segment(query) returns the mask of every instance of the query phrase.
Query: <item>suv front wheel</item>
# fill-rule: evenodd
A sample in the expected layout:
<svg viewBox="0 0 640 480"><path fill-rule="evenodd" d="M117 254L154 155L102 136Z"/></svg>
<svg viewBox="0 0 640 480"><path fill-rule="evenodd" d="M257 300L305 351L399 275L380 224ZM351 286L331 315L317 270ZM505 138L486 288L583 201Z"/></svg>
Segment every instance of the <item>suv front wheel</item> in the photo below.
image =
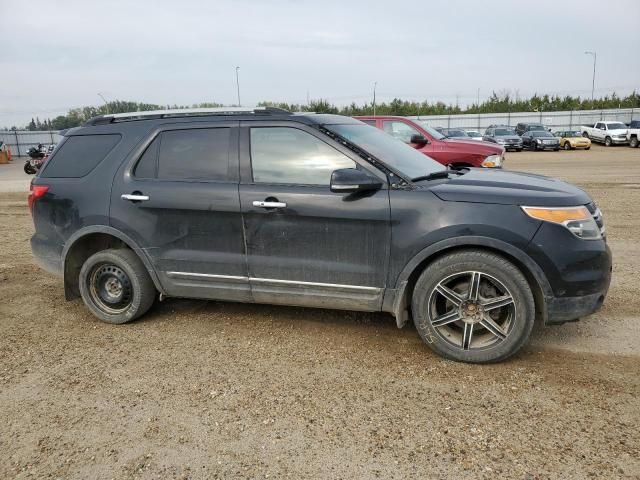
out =
<svg viewBox="0 0 640 480"><path fill-rule="evenodd" d="M79 275L79 286L82 299L91 312L102 321L113 324L121 324L135 319L147 312L154 302L156 294L156 289L146 269L141 261L132 250L124 249L109 249L93 254L84 262Z"/></svg>
<svg viewBox="0 0 640 480"><path fill-rule="evenodd" d="M428 266L417 281L412 298L412 311L415 325L421 337L432 350L452 360L475 363L484 363L501 361L518 351L527 341L534 323L535 309L533 296L526 279L517 267L505 259L492 253L476 250L467 250L446 255Z"/></svg>

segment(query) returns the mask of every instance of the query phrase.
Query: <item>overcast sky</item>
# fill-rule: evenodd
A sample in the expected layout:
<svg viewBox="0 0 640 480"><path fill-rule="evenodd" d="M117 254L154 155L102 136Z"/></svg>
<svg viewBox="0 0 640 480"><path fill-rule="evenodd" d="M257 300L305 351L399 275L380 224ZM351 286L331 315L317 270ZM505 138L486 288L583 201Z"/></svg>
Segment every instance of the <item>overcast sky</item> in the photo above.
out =
<svg viewBox="0 0 640 480"><path fill-rule="evenodd" d="M267 0L71 1L0 0L2 47L0 51L0 126L27 123L32 116L53 117L74 107L101 103L99 91L109 100L119 99L164 104L189 104L209 101L236 104L235 66L240 66L241 102L247 106L263 100L305 103L308 93L312 99L324 98L337 104L369 102L376 80L378 100L403 99L455 102L457 96L461 105L474 102L479 87L481 99L496 91L510 90L525 96L538 92L591 96L592 58L582 53L586 50L597 50L596 96L615 91L623 95L640 88L640 26L640 0L626 0L444 1Z"/></svg>

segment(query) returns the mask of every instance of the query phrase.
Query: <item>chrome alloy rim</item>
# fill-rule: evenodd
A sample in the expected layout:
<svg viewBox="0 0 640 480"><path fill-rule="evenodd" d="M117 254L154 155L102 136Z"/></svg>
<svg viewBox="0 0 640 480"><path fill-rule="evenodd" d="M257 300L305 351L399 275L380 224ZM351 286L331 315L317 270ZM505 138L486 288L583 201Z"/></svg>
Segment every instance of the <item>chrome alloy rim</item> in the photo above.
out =
<svg viewBox="0 0 640 480"><path fill-rule="evenodd" d="M465 271L447 277L436 285L428 299L428 319L437 334L451 345L462 350L477 350L493 347L507 338L513 327L516 314L516 307L511 293L501 282L494 277L484 273L475 271Z"/></svg>
<svg viewBox="0 0 640 480"><path fill-rule="evenodd" d="M130 279L124 270L117 266L112 264L99 264L94 267L87 279L90 294L93 301L103 311L110 314L118 314L124 312L131 304L133 297L133 290Z"/></svg>

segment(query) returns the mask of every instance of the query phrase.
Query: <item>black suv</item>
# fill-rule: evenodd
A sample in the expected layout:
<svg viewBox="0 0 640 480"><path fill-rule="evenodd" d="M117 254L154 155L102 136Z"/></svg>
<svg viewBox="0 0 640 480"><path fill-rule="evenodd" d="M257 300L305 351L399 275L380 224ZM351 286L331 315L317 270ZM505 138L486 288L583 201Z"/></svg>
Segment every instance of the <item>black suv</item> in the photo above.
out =
<svg viewBox="0 0 640 480"><path fill-rule="evenodd" d="M143 315L159 297L185 297L393 313L400 328L411 318L429 347L450 359L472 362L499 361L514 353L526 342L536 317L546 324L568 322L595 311L602 304L610 283L611 257L599 211L585 192L564 182L535 175L470 168L451 171L407 145L359 121L347 117L319 114L294 114L276 109L137 112L96 117L81 127L70 130L33 182L29 199L35 226L31 249L42 267L63 277L66 299L81 297L90 311L102 321L121 324Z"/></svg>
<svg viewBox="0 0 640 480"><path fill-rule="evenodd" d="M539 123L529 123L523 122L516 125L515 131L517 135L522 136L525 132L534 131L548 131L546 127Z"/></svg>

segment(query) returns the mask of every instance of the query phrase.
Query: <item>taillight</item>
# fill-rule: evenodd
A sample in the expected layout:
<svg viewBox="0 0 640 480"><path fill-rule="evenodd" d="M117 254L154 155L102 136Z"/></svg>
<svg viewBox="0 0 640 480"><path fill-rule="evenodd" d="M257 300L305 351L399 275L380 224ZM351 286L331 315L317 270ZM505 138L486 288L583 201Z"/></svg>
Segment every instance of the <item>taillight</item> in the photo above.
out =
<svg viewBox="0 0 640 480"><path fill-rule="evenodd" d="M48 191L49 187L44 185L36 185L30 184L30 192L28 198L28 203L31 214L33 214L33 205L36 200L44 196L47 191Z"/></svg>

